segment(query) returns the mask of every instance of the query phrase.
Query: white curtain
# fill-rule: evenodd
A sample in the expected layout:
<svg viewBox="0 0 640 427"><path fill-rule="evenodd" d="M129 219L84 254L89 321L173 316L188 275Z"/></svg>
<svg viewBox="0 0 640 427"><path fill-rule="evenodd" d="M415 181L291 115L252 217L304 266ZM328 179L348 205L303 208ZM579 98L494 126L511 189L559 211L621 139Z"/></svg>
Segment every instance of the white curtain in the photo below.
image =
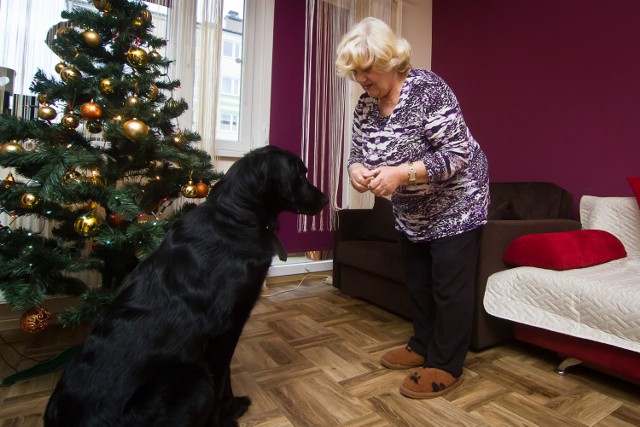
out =
<svg viewBox="0 0 640 427"><path fill-rule="evenodd" d="M0 59L1 75L11 80L6 84L5 89L10 90L12 97L10 108L19 116L24 116L35 113L37 106L32 97L36 95L30 93L29 89L34 75L39 68L49 74L55 74L55 65L60 61L59 57L52 52L45 42L46 35L50 28L55 25L61 20L60 15L66 7L66 0L0 0ZM46 234L48 230L45 222L35 217L29 216L14 218L5 212L0 212L0 224L15 227L23 227ZM0 168L0 180L5 179L10 172L11 168Z"/></svg>
<svg viewBox="0 0 640 427"><path fill-rule="evenodd" d="M387 22L401 36L402 0L306 0L305 63L301 147L302 157L310 167L312 182L329 193L331 210L328 217L299 217L298 226L299 231L334 229L335 210L346 208L371 207L374 197L368 193L361 194L351 189L346 171L345 162L349 152L352 113L356 102L363 90L360 86L346 79L336 76L335 69L336 48L342 37L350 27L365 17L372 16Z"/></svg>
<svg viewBox="0 0 640 427"><path fill-rule="evenodd" d="M195 128L202 138L201 147L215 158L215 134L217 119L217 104L219 80L220 58L223 11L222 12L223 0L199 0L193 1L177 0L154 0L157 3L169 6L168 19L167 38L170 42L167 46L166 56L175 61L168 73L171 78L180 80L181 86L174 95L175 98L184 98L191 108L178 118L180 129L191 129L194 122ZM198 44L196 39L197 35L195 22L198 22L200 28Z"/></svg>

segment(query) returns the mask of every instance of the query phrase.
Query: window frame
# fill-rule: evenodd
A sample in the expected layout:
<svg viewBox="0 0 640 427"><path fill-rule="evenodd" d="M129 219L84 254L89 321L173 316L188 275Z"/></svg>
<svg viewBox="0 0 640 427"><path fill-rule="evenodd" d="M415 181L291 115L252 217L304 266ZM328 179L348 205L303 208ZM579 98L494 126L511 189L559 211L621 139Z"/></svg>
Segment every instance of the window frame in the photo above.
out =
<svg viewBox="0 0 640 427"><path fill-rule="evenodd" d="M238 158L255 148L268 144L270 115L273 38L275 0L245 0L242 53L243 53L240 94L239 136L237 141L223 139L216 136L216 156Z"/></svg>

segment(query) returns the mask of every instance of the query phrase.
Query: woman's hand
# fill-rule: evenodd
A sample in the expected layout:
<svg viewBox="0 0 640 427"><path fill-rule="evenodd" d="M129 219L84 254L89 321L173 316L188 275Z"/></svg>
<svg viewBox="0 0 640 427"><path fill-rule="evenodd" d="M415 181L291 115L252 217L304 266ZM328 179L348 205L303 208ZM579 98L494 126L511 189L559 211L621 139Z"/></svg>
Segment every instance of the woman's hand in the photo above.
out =
<svg viewBox="0 0 640 427"><path fill-rule="evenodd" d="M362 164L356 163L349 168L349 172L350 182L352 186L356 190L361 193L369 191L368 185L374 176L373 172L368 169Z"/></svg>
<svg viewBox="0 0 640 427"><path fill-rule="evenodd" d="M400 166L381 166L371 171L373 177L368 184L368 189L377 196L388 196L395 192L398 187L403 184L403 179L406 174Z"/></svg>

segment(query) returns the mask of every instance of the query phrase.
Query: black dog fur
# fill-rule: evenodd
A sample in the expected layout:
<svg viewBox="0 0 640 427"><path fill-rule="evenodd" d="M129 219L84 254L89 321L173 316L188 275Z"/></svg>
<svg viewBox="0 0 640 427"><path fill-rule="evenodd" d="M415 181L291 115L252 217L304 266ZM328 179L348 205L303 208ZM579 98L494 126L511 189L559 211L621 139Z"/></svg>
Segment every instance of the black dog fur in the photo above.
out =
<svg viewBox="0 0 640 427"><path fill-rule="evenodd" d="M127 279L113 303L105 309L72 362L68 365L50 399L45 414L45 427L170 427L237 426L236 419L245 412L250 404L249 397L234 397L230 385L230 362L242 330L257 299L279 242L274 234L280 212L289 211L310 215L320 213L328 199L306 179L307 168L295 154L273 147L264 147L251 152L235 163L213 188L206 201L176 221L157 250L137 266Z"/></svg>

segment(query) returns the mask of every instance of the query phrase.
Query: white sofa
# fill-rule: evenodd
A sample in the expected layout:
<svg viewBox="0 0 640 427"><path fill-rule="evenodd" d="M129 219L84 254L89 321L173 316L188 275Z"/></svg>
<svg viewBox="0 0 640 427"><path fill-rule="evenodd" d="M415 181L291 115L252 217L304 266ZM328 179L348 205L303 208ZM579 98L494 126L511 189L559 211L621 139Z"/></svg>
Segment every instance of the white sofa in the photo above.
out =
<svg viewBox="0 0 640 427"><path fill-rule="evenodd" d="M559 373L564 373L565 368L578 362L640 384L640 209L634 197L606 197L584 196L580 203L580 216L583 229L596 229L610 232L623 243L627 253L626 257L597 265L561 271L523 266L496 273L489 277L484 300L485 308L490 315L513 321L516 338L551 350L567 358L557 369Z"/></svg>

